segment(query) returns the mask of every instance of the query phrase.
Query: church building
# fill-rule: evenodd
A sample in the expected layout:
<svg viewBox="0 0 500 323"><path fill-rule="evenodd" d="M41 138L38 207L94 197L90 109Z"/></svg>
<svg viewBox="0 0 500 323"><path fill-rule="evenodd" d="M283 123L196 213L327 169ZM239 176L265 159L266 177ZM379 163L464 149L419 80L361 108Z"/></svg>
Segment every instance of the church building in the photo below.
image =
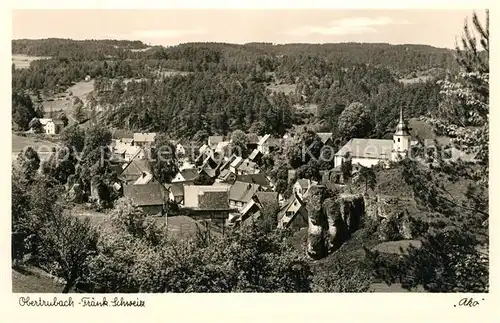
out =
<svg viewBox="0 0 500 323"><path fill-rule="evenodd" d="M371 167L381 162L397 161L398 156L405 157L410 149L411 143L411 136L409 132L409 128L403 117L402 109L400 109L400 116L398 125L396 127L392 140L388 139L373 139L353 138L340 149L334 156L335 160L334 159L335 168L341 165L345 159L346 154L349 153L353 165L358 164L367 167Z"/></svg>

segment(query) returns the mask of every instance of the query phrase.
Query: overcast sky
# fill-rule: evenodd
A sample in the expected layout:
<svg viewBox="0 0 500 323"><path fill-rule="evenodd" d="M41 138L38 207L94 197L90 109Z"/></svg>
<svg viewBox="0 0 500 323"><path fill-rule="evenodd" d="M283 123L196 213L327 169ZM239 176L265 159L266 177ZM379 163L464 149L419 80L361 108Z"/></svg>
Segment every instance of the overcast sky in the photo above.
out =
<svg viewBox="0 0 500 323"><path fill-rule="evenodd" d="M13 39L28 38L33 39L50 37L80 39L115 39L138 40L155 45L172 45L192 41L242 43L253 42L292 43L298 42L317 43L344 42L380 42L396 44L424 44L440 47L454 48L455 38L461 35L465 17L471 18L472 10L347 10L343 9L285 10L223 10L219 9L205 10L161 10L17 10L13 12ZM484 9L477 12L483 18Z"/></svg>

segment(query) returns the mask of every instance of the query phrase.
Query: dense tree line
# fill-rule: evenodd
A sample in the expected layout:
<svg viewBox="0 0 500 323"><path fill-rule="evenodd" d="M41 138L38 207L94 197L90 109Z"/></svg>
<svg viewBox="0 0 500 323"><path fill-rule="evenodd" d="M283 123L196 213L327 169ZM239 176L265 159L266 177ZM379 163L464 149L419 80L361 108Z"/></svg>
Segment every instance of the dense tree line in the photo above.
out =
<svg viewBox="0 0 500 323"><path fill-rule="evenodd" d="M138 130L161 131L191 138L198 131L229 133L237 129L262 133L282 134L294 123L309 122L297 113L295 105L318 104L317 118L326 121L325 131L336 131L337 120L343 109L354 101L363 103L372 111L371 117L378 126L368 135L381 136L392 123L401 105L408 116L420 116L435 108L438 89L433 78L429 82L404 86L396 80L404 74L427 69L453 69L452 52L427 46L374 44L330 44L320 45L300 44L276 45L257 43L242 45L218 43L191 43L168 47L154 47L146 51L130 51L147 47L139 42L101 41L76 41L60 39L13 40L13 53L53 57L32 62L29 69L13 69L13 88L17 91L63 90L88 75L96 79L97 101L113 113L107 113L103 121L114 126ZM287 84L296 86L292 93L270 93L270 84ZM188 76L164 77L163 72L171 70L189 72ZM142 82L131 82L126 85L121 79L147 79Z"/></svg>
<svg viewBox="0 0 500 323"><path fill-rule="evenodd" d="M12 40L12 54L22 54L32 56L44 57L63 58L74 61L104 60L108 57L115 57L123 59L135 57L133 50L138 50L148 48L147 45L139 41L117 40L78 40L51 38L36 40L24 39Z"/></svg>
<svg viewBox="0 0 500 323"><path fill-rule="evenodd" d="M475 155L479 165L458 161L444 162L438 153L427 168L412 160L402 160L403 178L414 190L415 197L427 210L445 218L449 225L437 226L423 235L421 248L410 248L404 256L398 259L388 259L367 250L368 257L371 262L377 276L390 283L397 281L410 288L421 284L427 291L442 292L487 292L489 288L489 259L488 200L489 89L489 12L486 10L486 22L480 22L476 14L473 14L473 26L480 38L472 37L468 25L465 23L461 46L457 46L457 61L462 69L458 75L441 83L441 98L439 108L433 112L430 120L440 132L450 136L455 144L462 149ZM443 176L452 181L459 178L473 180L466 188L465 198L460 199L454 197L440 181Z"/></svg>

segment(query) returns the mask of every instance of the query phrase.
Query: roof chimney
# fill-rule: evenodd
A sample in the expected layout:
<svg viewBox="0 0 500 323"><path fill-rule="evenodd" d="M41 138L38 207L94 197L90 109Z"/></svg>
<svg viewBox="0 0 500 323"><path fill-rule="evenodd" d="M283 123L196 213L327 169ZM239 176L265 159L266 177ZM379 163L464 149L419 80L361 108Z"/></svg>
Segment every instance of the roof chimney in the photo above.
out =
<svg viewBox="0 0 500 323"><path fill-rule="evenodd" d="M142 172L142 176L143 178L147 176L146 172Z"/></svg>

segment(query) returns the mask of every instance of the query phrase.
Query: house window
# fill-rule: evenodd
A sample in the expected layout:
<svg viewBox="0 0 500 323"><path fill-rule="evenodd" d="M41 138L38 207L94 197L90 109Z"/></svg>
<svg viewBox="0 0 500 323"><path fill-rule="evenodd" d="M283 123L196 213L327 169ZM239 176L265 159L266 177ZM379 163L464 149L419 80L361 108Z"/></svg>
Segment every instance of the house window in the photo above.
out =
<svg viewBox="0 0 500 323"><path fill-rule="evenodd" d="M287 211L286 214L287 217L292 217L294 213L293 211Z"/></svg>
<svg viewBox="0 0 500 323"><path fill-rule="evenodd" d="M398 142L400 142L400 138L398 138Z"/></svg>

